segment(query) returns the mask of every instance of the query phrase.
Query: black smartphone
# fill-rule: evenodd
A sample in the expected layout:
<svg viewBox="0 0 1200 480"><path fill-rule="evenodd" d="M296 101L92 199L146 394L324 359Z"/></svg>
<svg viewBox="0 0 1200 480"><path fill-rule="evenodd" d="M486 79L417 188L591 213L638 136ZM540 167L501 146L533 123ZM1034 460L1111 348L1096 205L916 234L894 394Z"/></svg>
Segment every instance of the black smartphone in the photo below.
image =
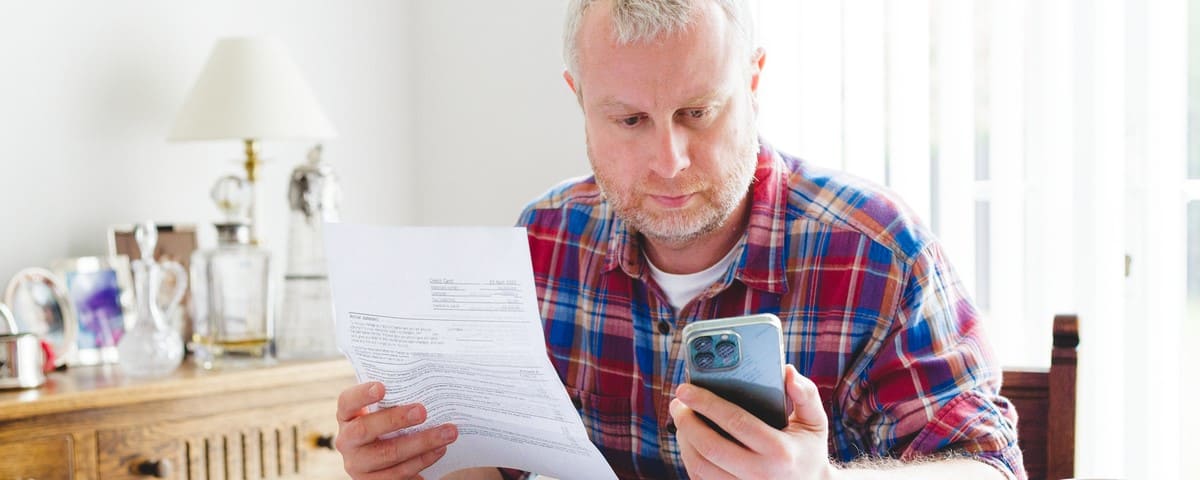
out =
<svg viewBox="0 0 1200 480"><path fill-rule="evenodd" d="M685 350L688 382L706 389L746 410L774 428L781 429L787 425L787 401L783 381L783 353L780 320L770 313L700 321L687 325L682 332ZM712 422L705 418L708 423L723 434Z"/></svg>

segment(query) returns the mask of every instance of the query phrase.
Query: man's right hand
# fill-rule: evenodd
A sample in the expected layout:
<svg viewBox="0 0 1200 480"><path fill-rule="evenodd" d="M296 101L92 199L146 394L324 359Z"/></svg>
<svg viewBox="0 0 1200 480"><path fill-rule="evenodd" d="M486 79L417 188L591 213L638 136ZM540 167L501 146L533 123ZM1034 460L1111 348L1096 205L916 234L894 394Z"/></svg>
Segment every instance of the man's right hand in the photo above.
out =
<svg viewBox="0 0 1200 480"><path fill-rule="evenodd" d="M385 387L377 381L353 386L341 392L338 401L337 416L339 431L335 441L335 446L342 456L345 471L355 480L423 478L418 474L441 458L446 453L446 446L457 438L457 428L450 423L416 433L387 439L378 439L382 435L423 423L427 413L421 404L402 405L369 413L367 407L384 399Z"/></svg>

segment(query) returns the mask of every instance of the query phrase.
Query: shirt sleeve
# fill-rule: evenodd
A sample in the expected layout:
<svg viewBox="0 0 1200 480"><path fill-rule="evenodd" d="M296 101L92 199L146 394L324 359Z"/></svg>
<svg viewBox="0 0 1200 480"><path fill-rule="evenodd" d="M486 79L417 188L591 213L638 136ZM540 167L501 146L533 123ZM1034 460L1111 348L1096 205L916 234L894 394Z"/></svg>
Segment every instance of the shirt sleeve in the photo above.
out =
<svg viewBox="0 0 1200 480"><path fill-rule="evenodd" d="M1024 480L1026 476L1016 434L1016 413L1009 401L1000 395L1001 370L982 329L978 312L966 295L938 245L934 242L921 251L912 263L892 321L880 330L883 339L860 380L863 402L846 410L858 412L856 423L870 453L907 460L950 452L960 453L993 466L1012 479Z"/></svg>

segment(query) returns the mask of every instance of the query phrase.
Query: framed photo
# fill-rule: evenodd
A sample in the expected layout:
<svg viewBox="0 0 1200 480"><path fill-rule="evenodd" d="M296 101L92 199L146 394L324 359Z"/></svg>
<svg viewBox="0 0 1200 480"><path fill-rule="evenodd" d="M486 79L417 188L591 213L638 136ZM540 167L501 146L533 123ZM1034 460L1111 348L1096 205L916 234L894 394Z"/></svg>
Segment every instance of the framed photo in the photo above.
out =
<svg viewBox="0 0 1200 480"><path fill-rule="evenodd" d="M77 347L75 364L90 365L105 363L114 363L118 360L116 346L128 326L132 326L134 311L132 284L128 257L122 256L84 257L56 261L53 265L54 272L64 280L68 296L75 309L77 321Z"/></svg>
<svg viewBox="0 0 1200 480"><path fill-rule="evenodd" d="M10 307L7 331L0 324L0 333L32 333L36 335L48 345L54 358L52 367L58 367L73 361L77 343L77 318L63 281L50 271L39 267L30 267L20 271L10 280L5 290L3 301Z"/></svg>
<svg viewBox="0 0 1200 480"><path fill-rule="evenodd" d="M158 237L153 258L158 262L171 261L180 263L186 272L190 272L190 261L192 254L198 247L198 238L195 224L156 224ZM109 254L113 256L125 256L131 261L142 257L134 235L135 224L110 226L108 234ZM182 336L185 340L191 339L190 296L191 289L188 287L178 309L167 320L171 328ZM160 291L159 305L163 305L171 300L166 296L175 290L174 284L181 280L167 277Z"/></svg>

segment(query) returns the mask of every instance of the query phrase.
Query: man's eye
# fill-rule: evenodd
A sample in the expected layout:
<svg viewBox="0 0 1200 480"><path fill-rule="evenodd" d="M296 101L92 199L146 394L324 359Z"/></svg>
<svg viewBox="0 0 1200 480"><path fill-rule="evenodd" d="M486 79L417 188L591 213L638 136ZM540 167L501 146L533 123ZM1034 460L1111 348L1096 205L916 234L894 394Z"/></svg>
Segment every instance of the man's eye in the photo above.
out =
<svg viewBox="0 0 1200 480"><path fill-rule="evenodd" d="M708 111L705 109L691 109L687 111L687 115L692 118L697 119L702 118L707 115Z"/></svg>
<svg viewBox="0 0 1200 480"><path fill-rule="evenodd" d="M638 125L641 122L642 118L639 114L634 116L624 117L619 121L624 125L630 127Z"/></svg>

